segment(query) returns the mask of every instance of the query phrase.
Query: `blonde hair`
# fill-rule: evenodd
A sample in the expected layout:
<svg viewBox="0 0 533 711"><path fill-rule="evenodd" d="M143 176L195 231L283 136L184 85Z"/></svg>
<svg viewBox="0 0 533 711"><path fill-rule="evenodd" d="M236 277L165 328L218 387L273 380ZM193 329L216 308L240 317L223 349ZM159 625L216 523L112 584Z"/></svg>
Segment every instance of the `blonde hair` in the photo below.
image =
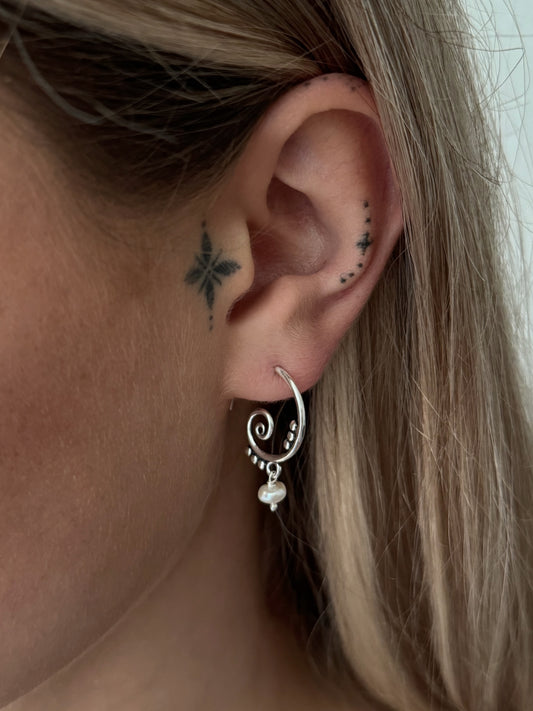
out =
<svg viewBox="0 0 533 711"><path fill-rule="evenodd" d="M298 571L299 594L316 600L307 624L319 633L324 672L350 689L362 688L369 698L397 711L426 711L431 708L527 711L533 697L533 493L531 431L521 392L520 368L512 343L513 323L503 278L506 238L499 185L501 165L494 160L494 144L484 118L475 70L465 47L468 28L462 11L452 0L334 0L324 3L307 0L156 0L49 0L34 3L57 19L105 36L166 67L177 56L188 78L208 69L228 80L216 89L216 102L232 140L208 147L208 165L170 143L184 188L193 180L194 191L215 188L239 155L253 127L269 103L290 86L325 71L356 73L367 78L374 90L391 159L401 187L406 229L378 287L310 396L310 447L298 473L306 485L300 512L286 523L295 540L310 541L316 560L302 564L292 550L285 550L286 562ZM205 114L208 91L188 89L188 96ZM216 111L208 114L214 131L221 120ZM205 137L185 136L197 149Z"/></svg>

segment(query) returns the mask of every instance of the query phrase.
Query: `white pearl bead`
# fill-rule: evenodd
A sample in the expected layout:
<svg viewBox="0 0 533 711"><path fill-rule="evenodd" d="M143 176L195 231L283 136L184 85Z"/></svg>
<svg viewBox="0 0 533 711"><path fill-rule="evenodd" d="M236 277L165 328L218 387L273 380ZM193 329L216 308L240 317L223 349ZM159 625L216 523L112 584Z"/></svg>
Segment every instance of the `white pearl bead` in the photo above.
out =
<svg viewBox="0 0 533 711"><path fill-rule="evenodd" d="M258 497L260 501L266 504L275 505L283 500L286 496L286 487L282 482L278 481L271 484L265 484L260 487L258 491Z"/></svg>

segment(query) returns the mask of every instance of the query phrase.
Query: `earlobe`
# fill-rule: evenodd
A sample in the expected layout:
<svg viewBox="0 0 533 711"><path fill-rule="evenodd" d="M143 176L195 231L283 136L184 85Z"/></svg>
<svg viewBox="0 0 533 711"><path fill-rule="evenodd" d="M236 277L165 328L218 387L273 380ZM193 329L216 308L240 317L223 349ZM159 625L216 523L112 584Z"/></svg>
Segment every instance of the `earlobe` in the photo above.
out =
<svg viewBox="0 0 533 711"><path fill-rule="evenodd" d="M400 198L372 95L365 82L345 75L324 75L290 91L270 109L255 130L233 174L223 198L235 205L240 221L254 272L252 287L239 296L227 319L228 347L226 357L226 396L261 401L279 400L287 396L273 368L279 364L291 372L301 391L314 385L345 332L354 321L375 287L402 228Z"/></svg>

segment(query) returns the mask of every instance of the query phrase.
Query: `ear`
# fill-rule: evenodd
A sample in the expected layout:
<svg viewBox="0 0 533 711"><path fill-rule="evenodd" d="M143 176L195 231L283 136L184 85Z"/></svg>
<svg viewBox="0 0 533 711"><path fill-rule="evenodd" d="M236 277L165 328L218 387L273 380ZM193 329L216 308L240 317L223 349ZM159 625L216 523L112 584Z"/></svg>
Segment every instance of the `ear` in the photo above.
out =
<svg viewBox="0 0 533 711"><path fill-rule="evenodd" d="M247 275L245 290L238 293L226 319L227 343L225 350L225 397L270 402L289 397L288 387L273 369L279 365L289 372L302 392L315 384L346 330L357 317L381 275L402 228L400 198L372 93L367 83L345 74L323 75L290 90L269 108L254 132L221 194L217 203L232 231L231 241L238 246L240 264Z"/></svg>

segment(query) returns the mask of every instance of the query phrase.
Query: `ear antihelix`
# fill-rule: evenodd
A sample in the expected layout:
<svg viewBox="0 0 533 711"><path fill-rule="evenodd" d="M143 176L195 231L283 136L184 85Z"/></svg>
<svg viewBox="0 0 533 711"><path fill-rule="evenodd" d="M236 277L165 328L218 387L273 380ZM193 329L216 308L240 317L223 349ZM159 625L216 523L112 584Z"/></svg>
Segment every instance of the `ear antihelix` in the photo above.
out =
<svg viewBox="0 0 533 711"><path fill-rule="evenodd" d="M258 443L255 437L262 442L270 440L273 436L275 427L272 415L266 410L261 408L252 412L248 420L247 431L249 446L246 451L252 462L268 474L268 482L260 487L258 493L259 500L270 506L271 511L276 511L278 504L286 497L286 486L279 480L282 470L281 464L287 461L295 455L300 448L304 438L306 427L306 414L302 396L290 375L281 366L277 366L273 369L291 388L295 401L297 410L296 419L292 420L283 440L283 450L280 454L266 453Z"/></svg>

